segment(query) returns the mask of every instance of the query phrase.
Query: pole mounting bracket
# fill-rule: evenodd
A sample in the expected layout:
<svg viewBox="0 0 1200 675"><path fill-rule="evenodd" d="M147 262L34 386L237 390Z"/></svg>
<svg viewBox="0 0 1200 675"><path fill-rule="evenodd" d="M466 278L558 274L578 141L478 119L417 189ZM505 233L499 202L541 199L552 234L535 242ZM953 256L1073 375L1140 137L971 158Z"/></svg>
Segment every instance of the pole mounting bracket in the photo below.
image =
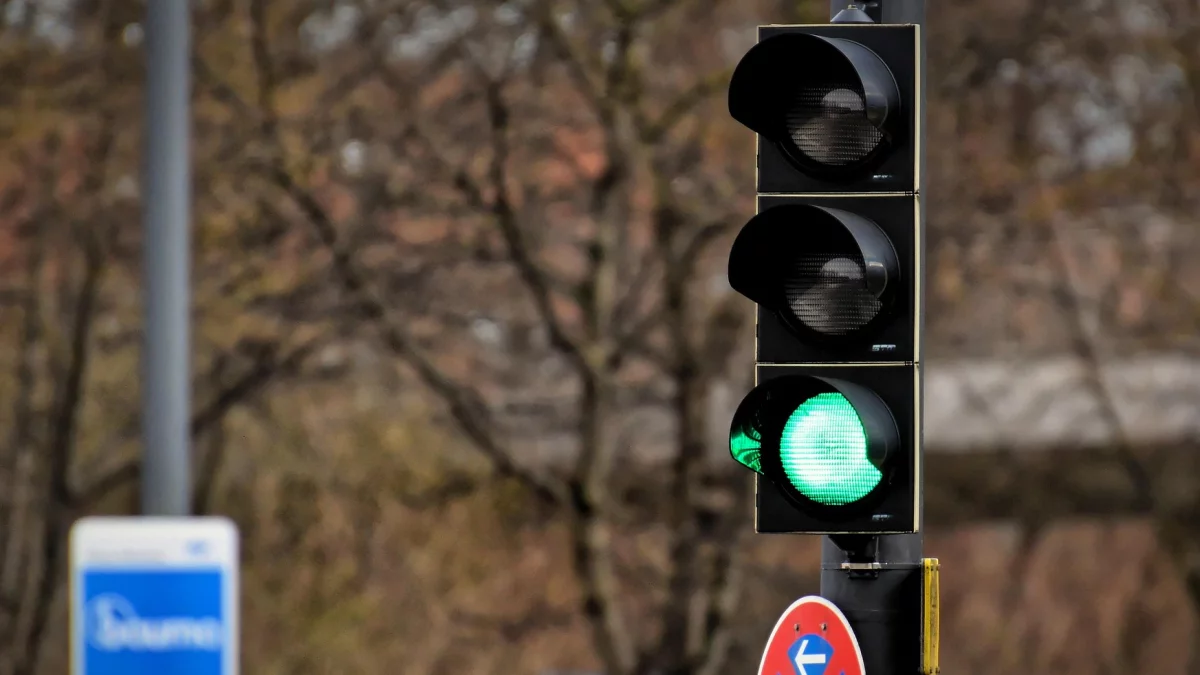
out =
<svg viewBox="0 0 1200 675"><path fill-rule="evenodd" d="M840 24L851 23L900 24L925 24L925 0L830 0L830 11L831 23Z"/></svg>
<svg viewBox="0 0 1200 675"><path fill-rule="evenodd" d="M882 16L881 0L831 0L831 22L836 24L845 23L880 23ZM841 9L837 8L840 3Z"/></svg>

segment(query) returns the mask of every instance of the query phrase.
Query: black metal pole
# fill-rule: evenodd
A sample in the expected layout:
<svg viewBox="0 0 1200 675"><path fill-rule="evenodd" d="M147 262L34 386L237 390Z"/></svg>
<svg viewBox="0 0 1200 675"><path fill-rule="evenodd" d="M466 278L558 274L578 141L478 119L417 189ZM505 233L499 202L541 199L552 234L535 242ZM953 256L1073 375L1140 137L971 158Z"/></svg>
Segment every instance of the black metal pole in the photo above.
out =
<svg viewBox="0 0 1200 675"><path fill-rule="evenodd" d="M830 15L831 19L843 10L854 7L863 11L876 23L893 24L925 24L925 0L830 0Z"/></svg>
<svg viewBox="0 0 1200 675"><path fill-rule="evenodd" d="M847 618L857 638L863 655L865 672L870 675L914 675L920 672L923 589L922 562L922 534L912 534L875 536L851 535L844 538L826 537L823 542L820 596L832 601Z"/></svg>
<svg viewBox="0 0 1200 675"><path fill-rule="evenodd" d="M917 533L879 536L851 535L825 537L822 545L821 596L833 602L845 614L857 637L863 655L865 672L871 675L914 675L921 670L921 636L923 601L923 495L920 502ZM919 72L921 97L920 116L925 117L925 0L830 0L830 20L847 10L842 21L859 10L877 24L920 24L922 29ZM924 175L925 123L919 119L920 173ZM924 466L923 433L917 451L919 465ZM924 242L924 209L920 209L920 241ZM921 471L918 486L922 496L924 479ZM923 397L923 366L917 363L921 379Z"/></svg>

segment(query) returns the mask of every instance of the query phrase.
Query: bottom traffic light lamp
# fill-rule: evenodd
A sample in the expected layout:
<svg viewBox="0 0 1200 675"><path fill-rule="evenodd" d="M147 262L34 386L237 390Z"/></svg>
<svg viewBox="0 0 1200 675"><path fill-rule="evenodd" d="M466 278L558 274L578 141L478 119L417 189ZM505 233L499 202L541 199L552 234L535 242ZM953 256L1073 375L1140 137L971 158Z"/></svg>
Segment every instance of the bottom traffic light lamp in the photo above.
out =
<svg viewBox="0 0 1200 675"><path fill-rule="evenodd" d="M788 375L768 380L749 393L735 413L730 436L730 451L735 460L769 480L793 508L819 521L836 523L869 515L886 497L902 455L899 429L885 402L872 390L845 380L807 375Z"/></svg>

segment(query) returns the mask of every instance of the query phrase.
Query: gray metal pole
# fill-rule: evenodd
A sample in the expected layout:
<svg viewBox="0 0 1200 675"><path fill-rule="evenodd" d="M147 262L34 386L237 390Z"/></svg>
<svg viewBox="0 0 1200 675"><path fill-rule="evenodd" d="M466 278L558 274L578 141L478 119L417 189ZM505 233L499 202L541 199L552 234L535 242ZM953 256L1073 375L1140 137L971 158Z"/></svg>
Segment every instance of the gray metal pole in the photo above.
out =
<svg viewBox="0 0 1200 675"><path fill-rule="evenodd" d="M188 0L152 0L147 3L145 35L147 69L143 179L143 275L145 310L142 394L143 461L141 477L142 512L151 515L187 515L190 510L190 147L190 12Z"/></svg>

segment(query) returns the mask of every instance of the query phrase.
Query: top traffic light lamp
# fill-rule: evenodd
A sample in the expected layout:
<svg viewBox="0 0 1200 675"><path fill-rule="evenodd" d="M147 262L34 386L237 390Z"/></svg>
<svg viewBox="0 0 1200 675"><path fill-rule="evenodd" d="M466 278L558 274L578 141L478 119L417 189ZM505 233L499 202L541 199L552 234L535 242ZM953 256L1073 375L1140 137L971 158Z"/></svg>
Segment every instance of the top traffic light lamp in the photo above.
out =
<svg viewBox="0 0 1200 675"><path fill-rule="evenodd" d="M755 521L759 532L879 534L918 531L920 523L920 391L921 266L919 26L913 25L839 24L760 27L760 40L736 67L729 89L729 111L734 118L758 134L758 214L745 224L731 247L728 270L730 286L758 305L756 387L739 405L731 425L730 450L735 460L759 474Z"/></svg>
<svg viewBox="0 0 1200 675"><path fill-rule="evenodd" d="M919 190L919 172L916 160L916 90L918 54L917 26L854 25L770 26L760 28L760 41L740 60L729 87L729 110L732 117L759 135L758 192L763 193L893 192L910 193Z"/></svg>

